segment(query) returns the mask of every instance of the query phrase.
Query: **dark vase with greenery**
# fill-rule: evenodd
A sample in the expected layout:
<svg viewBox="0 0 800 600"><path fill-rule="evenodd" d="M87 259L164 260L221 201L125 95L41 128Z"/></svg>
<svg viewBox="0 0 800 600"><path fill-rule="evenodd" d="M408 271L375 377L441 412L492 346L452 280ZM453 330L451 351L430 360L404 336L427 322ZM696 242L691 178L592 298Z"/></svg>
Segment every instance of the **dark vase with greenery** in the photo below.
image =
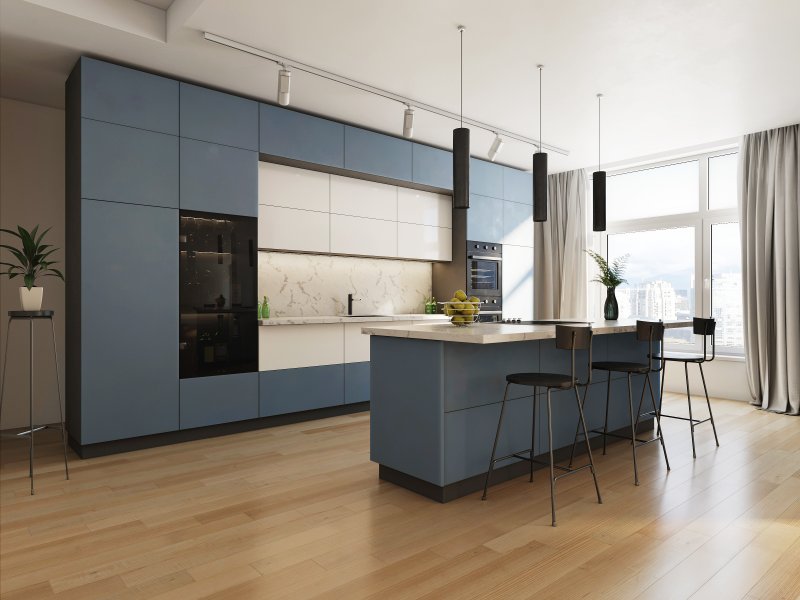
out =
<svg viewBox="0 0 800 600"><path fill-rule="evenodd" d="M628 258L627 254L614 260L610 265L604 257L593 251L587 249L587 252L593 259L597 265L600 272L592 281L600 283L608 289L603 312L605 320L613 321L619 319L619 309L615 293L616 287L627 281L622 277Z"/></svg>

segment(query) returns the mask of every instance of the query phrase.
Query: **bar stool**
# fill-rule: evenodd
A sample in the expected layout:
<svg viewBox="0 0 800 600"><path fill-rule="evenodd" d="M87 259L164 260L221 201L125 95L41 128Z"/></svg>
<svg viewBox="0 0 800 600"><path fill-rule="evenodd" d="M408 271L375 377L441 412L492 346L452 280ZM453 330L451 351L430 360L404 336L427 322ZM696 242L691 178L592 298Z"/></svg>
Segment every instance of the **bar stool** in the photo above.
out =
<svg viewBox="0 0 800 600"><path fill-rule="evenodd" d="M690 425L693 455L696 459L696 451L694 430L697 425L710 421L715 438L716 446L720 447L718 439L703 371L703 363L713 361L715 357L715 329L716 323L713 318L695 318L693 320L693 334L703 336L703 354L676 352L667 352L663 351L659 354L653 356L654 360L663 361L663 372L661 386L661 393L663 398L666 362L682 362L684 365L689 413L689 418L673 415L669 415L659 412L658 416L688 421ZM691 362L698 365L702 380L709 413L709 417L705 419L693 419L691 398L689 385L688 366ZM709 359L707 352L707 343L710 336L712 355ZM647 414L652 416L652 412Z"/></svg>
<svg viewBox="0 0 800 600"><path fill-rule="evenodd" d="M667 469L671 470L664 441L660 420L660 410L656 402L649 374L658 372L663 369L663 362L657 369L653 369L653 342L663 343L664 327L662 322L636 321L636 337L638 341L647 341L649 345L647 363L642 363L618 361L598 361L591 364L592 369L608 371L604 426L602 430L592 429L592 433L599 433L603 435L603 452L605 456L608 436L631 440L634 472L635 485L639 486L639 481L636 454L636 448L658 440L661 445ZM611 372L623 373L627 375L628 400L631 430L631 437L608 432L608 411L610 396ZM637 438L636 433L645 393L648 387L653 405L653 410L657 423L657 429L656 436L651 439L643 440ZM636 374L646 375L643 386L636 418L633 411L632 376ZM573 456L579 432L577 429L572 451Z"/></svg>
<svg viewBox="0 0 800 600"><path fill-rule="evenodd" d="M552 526L556 527L555 484L557 479L590 468L595 485L598 503L603 504L598 484L582 407L577 387L584 386L587 394L591 378L592 337L593 333L591 327L556 325L556 348L571 351L571 375L547 373L515 373L507 375L504 396L488 469L486 476L482 500L486 500L489 482L495 463L510 458L515 458L530 461L530 481L533 481L534 463L549 465ZM577 468L559 466L554 464L551 410L551 393L552 389L561 390L574 390L579 414L579 421L584 431L589 463ZM531 434L531 448L519 451L500 458L495 457L507 400L509 388L511 384L533 387L533 412ZM547 409L549 440L549 464L535 459L535 422L538 402L537 389L544 386L547 390ZM586 382L581 382L577 379L575 371L575 350L588 350L588 374ZM556 468L566 472L556 476L554 472Z"/></svg>

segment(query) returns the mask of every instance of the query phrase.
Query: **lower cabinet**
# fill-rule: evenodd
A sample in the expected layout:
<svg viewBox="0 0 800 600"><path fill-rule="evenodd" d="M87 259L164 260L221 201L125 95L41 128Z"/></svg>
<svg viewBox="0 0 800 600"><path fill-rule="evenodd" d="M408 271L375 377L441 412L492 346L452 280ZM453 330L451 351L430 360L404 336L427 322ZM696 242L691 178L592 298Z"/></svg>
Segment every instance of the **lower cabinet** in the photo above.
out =
<svg viewBox="0 0 800 600"><path fill-rule="evenodd" d="M180 429L186 429L255 418L259 417L259 373L241 373L235 374L184 379L180 380Z"/></svg>
<svg viewBox="0 0 800 600"><path fill-rule="evenodd" d="M370 362L345 363L345 396L344 400L345 404L349 404L369 401L370 397Z"/></svg>
<svg viewBox="0 0 800 600"><path fill-rule="evenodd" d="M296 412L344 404L345 372L344 364L329 365L284 369L260 372L259 399L259 415L263 417Z"/></svg>

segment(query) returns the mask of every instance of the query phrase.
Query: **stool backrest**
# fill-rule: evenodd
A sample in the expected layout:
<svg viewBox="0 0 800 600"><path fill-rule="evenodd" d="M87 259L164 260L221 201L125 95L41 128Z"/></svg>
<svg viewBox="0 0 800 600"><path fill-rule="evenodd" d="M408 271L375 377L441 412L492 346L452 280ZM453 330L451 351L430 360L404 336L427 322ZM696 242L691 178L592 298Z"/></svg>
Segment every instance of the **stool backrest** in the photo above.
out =
<svg viewBox="0 0 800 600"><path fill-rule="evenodd" d="M657 322L637 320L636 325L636 336L638 341L646 341L649 343L648 356L648 362L650 370L652 370L653 354L653 342L663 343L664 333L664 324L660 321Z"/></svg>
<svg viewBox="0 0 800 600"><path fill-rule="evenodd" d="M571 366L572 380L581 385L588 385L591 381L592 370L591 366L592 358L592 348L593 330L590 326L556 325L556 348L571 351ZM575 350L588 350L587 374L587 382L576 382L575 355Z"/></svg>
<svg viewBox="0 0 800 600"><path fill-rule="evenodd" d="M712 361L715 357L715 333L716 321L712 318L701 318L695 317L693 320L693 330L694 334L703 336L703 351L704 361ZM709 358L707 354L707 341L710 336L712 356Z"/></svg>

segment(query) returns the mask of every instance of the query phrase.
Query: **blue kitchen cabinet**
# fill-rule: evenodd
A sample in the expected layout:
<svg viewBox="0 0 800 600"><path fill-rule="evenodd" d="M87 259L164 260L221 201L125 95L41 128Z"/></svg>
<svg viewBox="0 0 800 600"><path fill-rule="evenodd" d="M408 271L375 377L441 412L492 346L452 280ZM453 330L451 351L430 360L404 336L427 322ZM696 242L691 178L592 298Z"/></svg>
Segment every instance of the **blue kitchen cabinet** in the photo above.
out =
<svg viewBox="0 0 800 600"><path fill-rule="evenodd" d="M501 199L503 198L503 167L494 163L474 158L470 158L470 193Z"/></svg>
<svg viewBox="0 0 800 600"><path fill-rule="evenodd" d="M81 203L80 228L80 278L72 284L80 286L80 313L69 316L79 321L80 345L81 445L178 430L179 421L179 388L178 339L179 333L178 210L83 199Z"/></svg>
<svg viewBox="0 0 800 600"><path fill-rule="evenodd" d="M413 182L437 187L452 190L453 186L453 176L452 153L448 151L417 143L412 143L412 178Z"/></svg>
<svg viewBox="0 0 800 600"><path fill-rule="evenodd" d="M532 205L532 173L505 166L503 168L503 198L510 201Z"/></svg>
<svg viewBox="0 0 800 600"><path fill-rule="evenodd" d="M258 152L188 139L180 140L180 208L183 209L258 217Z"/></svg>
<svg viewBox="0 0 800 600"><path fill-rule="evenodd" d="M345 363L345 395L344 400L345 404L349 404L369 401L370 395L370 361Z"/></svg>
<svg viewBox="0 0 800 600"><path fill-rule="evenodd" d="M259 392L260 404L259 414L263 417L291 413L344 404L345 371L344 364L329 365L265 371L260 372Z"/></svg>
<svg viewBox="0 0 800 600"><path fill-rule="evenodd" d="M412 142L350 126L345 126L345 169L410 182L412 178Z"/></svg>
<svg viewBox="0 0 800 600"><path fill-rule="evenodd" d="M260 104L259 149L261 153L323 165L344 168L344 125L329 120L267 104Z"/></svg>
<svg viewBox="0 0 800 600"><path fill-rule="evenodd" d="M502 243L504 232L503 219L504 201L500 199L470 194L470 207L467 211L467 239L476 241Z"/></svg>
<svg viewBox="0 0 800 600"><path fill-rule="evenodd" d="M186 429L256 418L259 416L259 374L254 372L182 379L180 383L180 429Z"/></svg>
<svg viewBox="0 0 800 600"><path fill-rule="evenodd" d="M83 56L80 60L80 92L81 104L80 113L82 117L163 133L179 135L179 83L174 80L110 63L89 58Z"/></svg>
<svg viewBox="0 0 800 600"><path fill-rule="evenodd" d="M257 102L229 94L185 83L180 83L180 136L254 151L258 151L258 125L259 119Z"/></svg>
<svg viewBox="0 0 800 600"><path fill-rule="evenodd" d="M179 143L177 136L85 119L81 120L81 155L80 159L81 177L81 197L117 202L177 208L179 197L178 185Z"/></svg>

